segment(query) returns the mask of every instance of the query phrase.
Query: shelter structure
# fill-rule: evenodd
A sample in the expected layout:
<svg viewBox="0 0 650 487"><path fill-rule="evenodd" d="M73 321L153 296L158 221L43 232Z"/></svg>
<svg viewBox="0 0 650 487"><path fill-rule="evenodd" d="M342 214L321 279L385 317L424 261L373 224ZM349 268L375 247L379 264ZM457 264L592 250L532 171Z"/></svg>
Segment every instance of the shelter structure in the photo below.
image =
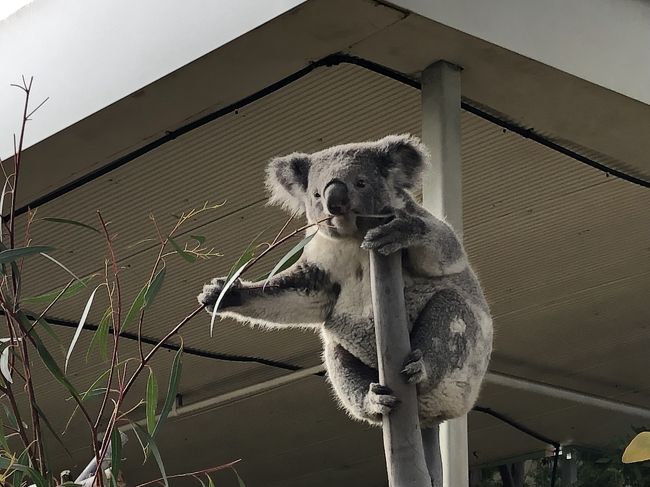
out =
<svg viewBox="0 0 650 487"><path fill-rule="evenodd" d="M210 277L226 274L243 249L263 228L280 229L286 217L278 210L264 206L263 170L270 156L408 132L430 141L437 113L421 102L437 85L422 74L439 59L460 67L458 94L450 99L458 111L457 149L462 161L453 183L423 189L425 197L444 190L442 208L462 225L464 242L486 292L495 320L495 347L489 376L475 411L444 435L454 473L539 455L553 447L484 412L495 411L562 445L605 446L630 435L632 426L650 424L650 377L647 373L650 317L650 73L647 62L650 39L650 5L639 1L425 0L239 0L160 2L37 0L0 23L0 157L7 158L20 114L20 96L8 86L23 74L35 76L34 98L51 97L29 127L19 207L38 208L38 215L89 221L99 207L118 235L125 294L135 296L147 273L151 251L147 244L130 245L152 236L148 215L152 210L163 224L172 223L177 212L211 201L227 201L221 209L189 226L186 236L202 234L224 255L205 264L188 266L170 257L166 285L148 316L147 338L157 338L195 306L195 296ZM267 332L221 321L210 339L208 316L194 320L184 334L186 352L180 402L158 441L169 473L193 470L242 457L239 473L251 485L280 486L385 485L381 431L350 421L336 406L321 375L320 343L314 334L294 330ZM82 276L101 269L102 240L59 226L36 225L33 238L60 249L54 255ZM36 391L49 397L49 414L58 429L65 425L66 393L43 372ZM44 260L25 285L30 294L46 292L67 283L67 276ZM73 334L85 297L59 304L50 320ZM76 381L90 385L101 366L78 362ZM157 476L153 466L125 471L129 483ZM160 356L154 365L163 378L174 354ZM87 449L72 452L80 467L88 461ZM68 437L85 434L81 424L72 423ZM137 456L137 442L128 442L123 454ZM92 310L88 323L98 324L103 308ZM78 348L89 342L91 333L84 333Z"/></svg>

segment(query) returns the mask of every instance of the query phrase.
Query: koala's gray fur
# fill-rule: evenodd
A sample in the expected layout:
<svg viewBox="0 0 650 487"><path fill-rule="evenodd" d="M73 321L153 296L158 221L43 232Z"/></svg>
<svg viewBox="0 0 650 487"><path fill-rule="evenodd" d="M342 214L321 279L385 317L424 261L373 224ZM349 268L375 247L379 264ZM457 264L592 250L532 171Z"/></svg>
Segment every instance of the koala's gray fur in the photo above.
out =
<svg viewBox="0 0 650 487"><path fill-rule="evenodd" d="M492 345L492 324L488 306L460 242L451 227L429 213L412 198L410 190L419 183L426 160L426 151L417 138L407 136L389 136L375 142L341 145L312 154L296 153L271 160L267 172L267 186L271 194L270 201L298 214L305 213L310 224L327 218L296 264L273 278L263 291L259 283L238 281L222 302L218 315L268 327L299 326L317 329L322 339L327 376L341 404L354 417L375 424L399 402L387 388L378 384L377 360L369 275L369 248L385 254L403 250L405 293L412 352L404 361L404 379L417 385L421 426L430 428L443 420L464 415L474 405L487 367ZM225 282L222 277L205 286L198 300L211 310ZM393 219L378 226L369 225L376 214L393 214Z"/></svg>

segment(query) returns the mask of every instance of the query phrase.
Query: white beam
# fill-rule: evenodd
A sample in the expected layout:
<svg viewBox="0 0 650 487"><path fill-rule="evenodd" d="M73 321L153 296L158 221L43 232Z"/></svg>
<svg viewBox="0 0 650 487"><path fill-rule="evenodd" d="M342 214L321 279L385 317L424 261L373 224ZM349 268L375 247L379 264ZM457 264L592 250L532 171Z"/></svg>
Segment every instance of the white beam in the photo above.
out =
<svg viewBox="0 0 650 487"><path fill-rule="evenodd" d="M424 176L423 187L423 202L425 207L435 215L446 220L462 239L462 200L460 134L460 104L461 100L460 77L460 68L442 60L425 69L422 76L422 140L431 153L431 166ZM443 470L443 487L465 487L469 486L468 461L467 416L443 423L440 428L440 442Z"/></svg>
<svg viewBox="0 0 650 487"><path fill-rule="evenodd" d="M485 380L487 383L506 387L527 392L538 394L548 397L552 397L613 412L634 416L650 420L650 409L629 404L622 402L564 388L496 372L487 372Z"/></svg>

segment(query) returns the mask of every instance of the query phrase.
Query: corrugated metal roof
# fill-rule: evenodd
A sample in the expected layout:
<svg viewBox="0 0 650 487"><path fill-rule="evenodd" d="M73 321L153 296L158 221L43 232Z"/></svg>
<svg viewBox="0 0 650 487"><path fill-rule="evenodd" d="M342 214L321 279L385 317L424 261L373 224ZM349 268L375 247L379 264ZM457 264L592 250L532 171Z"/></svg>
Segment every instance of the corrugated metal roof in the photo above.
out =
<svg viewBox="0 0 650 487"><path fill-rule="evenodd" d="M650 407L649 380L642 364L647 353L650 279L650 191L613 178L464 112L462 126L464 236L468 252L483 284L497 321L493 369L603 395L629 394L626 400ZM279 209L264 207L263 169L270 156L297 151L313 151L338 143L374 139L390 133L420 133L420 103L418 91L355 66L344 65L316 72L243 109L201 127L40 208L37 215L65 217L94 224L97 207L109 221L121 259L124 299L130 303L147 277L156 252L151 243L131 244L156 235L147 214L152 210L163 228L172 225L180 211L201 205L205 200L227 204L190 222L176 240L181 241L200 233L225 256L189 265L176 256L168 256L166 285L147 315L146 336L158 337L195 307L195 295L211 276L224 274L255 235L266 227L268 240L287 218ZM209 338L209 316L198 317L183 331L185 345L214 352L261 356L304 366L319 363L320 343L314 334L294 330L263 332L225 321L217 324L214 338ZM233 364L189 357L181 389L188 402L273 377L283 372L256 364ZM82 276L103 269L103 240L92 232L41 221L33 228L34 242L52 244L59 250L54 254ZM496 404L516 419L534 417L537 428L558 431L560 418L581 423L572 438L584 442L598 442L605 436L588 433L592 418L556 415L547 423L528 410L529 402L498 399L505 393L488 386L483 401ZM48 262L32 261L33 269L26 278L26 295L43 292L67 282L67 276ZM481 419L476 427L481 462L534 448L529 441L513 439L507 448L498 448L481 434ZM87 295L56 305L56 318L77 320ZM102 366L82 366L77 360L78 382L86 385L97 376ZM65 395L55 383L43 379L38 391L57 401ZM278 402L284 407L303 390L297 386ZM101 298L92 311L90 322L97 322L103 311ZM289 421L294 409L275 412L277 421ZM171 354L165 354L155 368L167 371ZM324 443L305 447L314 454L329 447ZM254 407L238 419L246 432L246 414L254 414ZM260 460L266 456L259 452L252 456Z"/></svg>

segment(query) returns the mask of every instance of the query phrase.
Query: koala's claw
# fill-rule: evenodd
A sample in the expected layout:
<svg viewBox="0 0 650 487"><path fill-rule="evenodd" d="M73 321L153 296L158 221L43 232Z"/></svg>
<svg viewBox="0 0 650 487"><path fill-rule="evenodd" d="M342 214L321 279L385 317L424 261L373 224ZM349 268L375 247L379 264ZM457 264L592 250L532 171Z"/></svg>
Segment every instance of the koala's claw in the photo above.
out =
<svg viewBox="0 0 650 487"><path fill-rule="evenodd" d="M414 349L407 357L404 362L403 368L401 372L407 382L414 384L420 383L426 381L427 377L427 374L423 358L423 353L418 349Z"/></svg>
<svg viewBox="0 0 650 487"><path fill-rule="evenodd" d="M401 401L395 396L390 388L376 383L370 383L368 394L366 397L366 407L371 416L376 416L387 415L398 406Z"/></svg>
<svg viewBox="0 0 650 487"><path fill-rule="evenodd" d="M384 255L388 255L398 251L408 246L403 229L403 220L394 219L390 222L372 229L368 231L360 247L366 250L375 250Z"/></svg>
<svg viewBox="0 0 650 487"><path fill-rule="evenodd" d="M226 278L213 278L210 283L203 286L203 291L197 297L198 302L203 305L204 305L207 312L212 313L216 302L226 283ZM237 305L241 303L241 297L238 289L240 285L241 281L237 280L232 285L220 303L220 309Z"/></svg>

